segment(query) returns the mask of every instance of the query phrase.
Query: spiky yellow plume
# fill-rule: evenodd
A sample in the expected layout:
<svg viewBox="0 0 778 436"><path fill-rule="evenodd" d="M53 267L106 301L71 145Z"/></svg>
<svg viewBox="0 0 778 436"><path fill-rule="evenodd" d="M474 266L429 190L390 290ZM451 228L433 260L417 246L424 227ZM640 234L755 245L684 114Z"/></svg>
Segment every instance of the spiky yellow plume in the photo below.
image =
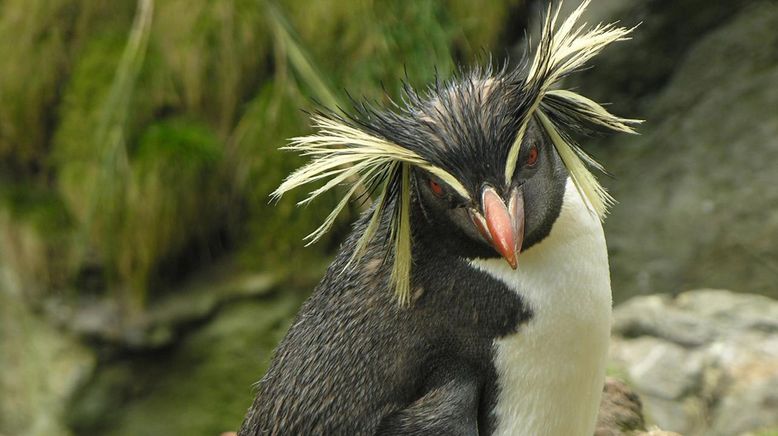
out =
<svg viewBox="0 0 778 436"><path fill-rule="evenodd" d="M605 216L612 199L585 164L601 169L599 165L574 143L549 116L549 112L561 113L571 118L619 132L635 133L631 126L641 121L621 118L611 114L599 104L572 91L551 89L565 76L581 68L604 48L613 42L626 39L632 30L612 24L599 24L586 31L586 24L578 25L578 21L590 2L586 0L557 28L557 24L561 3L554 12L549 5L541 32L541 38L528 71L523 87L526 94L532 96L515 139L508 154L505 170L505 179L508 183L513 177L526 130L531 119L536 119L553 143L568 170L575 185L601 219Z"/></svg>
<svg viewBox="0 0 778 436"><path fill-rule="evenodd" d="M336 115L314 115L313 122L317 132L308 136L293 138L285 149L297 151L303 155L312 157L312 161L288 176L272 195L276 199L292 189L314 182L326 180L324 185L312 191L300 204L305 204L338 185L350 185L344 196L320 226L305 238L310 245L320 239L332 226L336 218L361 186L383 185L379 190L378 200L367 226L357 243L348 265L360 259L375 235L380 223L380 219L387 207L394 207L391 231L391 240L393 244L393 263L391 280L400 303L408 304L410 297L411 245L410 220L410 165L417 166L437 176L461 195L467 196L467 190L448 172L424 160L416 153L404 147L358 129ZM399 198L389 199L390 183L397 183Z"/></svg>

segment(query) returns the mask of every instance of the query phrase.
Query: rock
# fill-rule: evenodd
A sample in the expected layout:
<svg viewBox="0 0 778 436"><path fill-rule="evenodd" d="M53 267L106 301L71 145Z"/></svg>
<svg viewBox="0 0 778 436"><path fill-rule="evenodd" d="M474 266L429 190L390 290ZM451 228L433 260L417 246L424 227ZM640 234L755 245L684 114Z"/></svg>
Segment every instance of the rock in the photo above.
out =
<svg viewBox="0 0 778 436"><path fill-rule="evenodd" d="M703 292L686 293L675 298L675 303L681 310L695 313L716 321L714 322L723 329L750 329L772 333L778 332L778 308L772 299L764 296L752 295L741 297L734 295L727 291L707 290Z"/></svg>
<svg viewBox="0 0 778 436"><path fill-rule="evenodd" d="M270 273L246 273L238 274L228 268L210 268L207 273L197 275L187 284L179 285L175 291L165 293L141 313L128 317L115 297L83 298L74 302L51 297L43 301L44 313L55 323L81 337L122 348L137 350L161 348L171 345L187 327L209 318L223 305L233 301L264 296L274 290L280 281L280 276Z"/></svg>
<svg viewBox="0 0 778 436"><path fill-rule="evenodd" d="M18 291L0 266L0 435L55 436L66 436L71 434L65 423L66 406L80 385L92 375L96 360L94 353L69 334L53 327L28 309L19 297Z"/></svg>
<svg viewBox="0 0 778 436"><path fill-rule="evenodd" d="M253 398L252 385L260 379L276 345L285 332L305 294L288 289L275 294L223 304L208 320L181 333L174 345L160 349L143 349L104 364L71 404L68 411L71 426L78 434L115 436L134 435L216 435L237 429Z"/></svg>
<svg viewBox="0 0 778 436"><path fill-rule="evenodd" d="M765 363L757 363L750 367L744 368L736 368L731 372L728 389L729 394L722 399L716 410L717 412L711 426L720 435L738 434L745 429L760 429L767 423L778 426L778 376L776 376L778 361L774 361L770 367L760 366ZM735 377L743 377L739 379Z"/></svg>
<svg viewBox="0 0 778 436"><path fill-rule="evenodd" d="M778 297L778 288L773 285L778 271L778 179L775 168L778 157L778 121L774 108L778 107L778 32L778 4L768 1L707 2L702 0L638 0L623 3L620 10L605 9L606 16L591 17L590 21L621 19L627 26L641 22L632 40L609 47L573 85L598 100L615 103L611 108L616 114L645 119L638 136L587 140L584 144L614 177L600 177L617 201L605 223L616 302L633 295L714 286Z"/></svg>
<svg viewBox="0 0 778 436"><path fill-rule="evenodd" d="M620 306L620 310L614 314L613 325L613 331L625 337L636 337L647 335L658 337L685 346L696 346L711 340L717 334L715 325L691 314L680 310L675 310L667 303L672 297L665 295L652 295L640 300L629 301Z"/></svg>
<svg viewBox="0 0 778 436"><path fill-rule="evenodd" d="M646 429L641 400L635 391L622 381L612 377L606 377L604 389L594 436L620 436L624 435L637 436L678 436L677 433L664 431L655 426Z"/></svg>
<svg viewBox="0 0 778 436"><path fill-rule="evenodd" d="M594 436L618 436L627 431L634 431L645 430L645 426L641 401L637 394L623 382L610 376L606 380Z"/></svg>
<svg viewBox="0 0 778 436"><path fill-rule="evenodd" d="M621 355L632 357L636 363L629 367L629 376L639 390L660 398L671 400L682 398L685 394L698 388L700 382L703 365L701 354L691 350L687 350L677 345L654 338L639 338L624 345Z"/></svg>
<svg viewBox="0 0 778 436"><path fill-rule="evenodd" d="M688 435L736 435L751 431L778 426L778 330L774 328L778 315L778 301L757 295L739 294L721 290L697 290L683 293L675 297L660 295L637 297L617 307L614 313L614 327L611 354L614 365L621 370L642 400L647 421L657 424L662 428ZM663 313L668 320L662 324Z"/></svg>
<svg viewBox="0 0 778 436"><path fill-rule="evenodd" d="M575 76L576 84L580 84L589 96L601 102L613 102L611 108L615 113L641 117L654 106L654 99L665 87L682 61L702 36L729 22L741 10L756 1L750 0L719 2L713 8L707 0L634 0L627 2L620 0L596 0L590 5L584 15L585 21L592 23L617 21L627 27L637 26L629 41L609 47L593 61L593 68ZM644 133L653 127L649 124L640 129Z"/></svg>
<svg viewBox="0 0 778 436"><path fill-rule="evenodd" d="M636 432L633 436L680 436L678 433L666 431L653 427L647 431L643 432Z"/></svg>

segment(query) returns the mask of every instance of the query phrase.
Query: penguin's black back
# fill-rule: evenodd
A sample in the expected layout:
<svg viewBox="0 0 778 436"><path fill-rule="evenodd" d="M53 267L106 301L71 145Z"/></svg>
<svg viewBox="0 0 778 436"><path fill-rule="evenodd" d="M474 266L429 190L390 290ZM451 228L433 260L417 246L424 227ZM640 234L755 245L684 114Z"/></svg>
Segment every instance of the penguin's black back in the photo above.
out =
<svg viewBox="0 0 778 436"><path fill-rule="evenodd" d="M374 244L357 264L344 270L370 212L360 221L320 283L298 313L292 326L278 348L240 431L240 436L306 434L377 434L386 429L387 418L401 411L433 389L460 377L474 380L478 398L478 423L480 434L490 434L494 427L491 411L496 401L497 385L491 346L495 339L512 333L532 316L518 295L493 278L467 265L467 261L446 247L457 246L457 241L441 241L435 231L417 231L425 225L414 212L414 253L411 306L401 307L389 286L390 265L380 244ZM385 225L374 240L384 241Z"/></svg>

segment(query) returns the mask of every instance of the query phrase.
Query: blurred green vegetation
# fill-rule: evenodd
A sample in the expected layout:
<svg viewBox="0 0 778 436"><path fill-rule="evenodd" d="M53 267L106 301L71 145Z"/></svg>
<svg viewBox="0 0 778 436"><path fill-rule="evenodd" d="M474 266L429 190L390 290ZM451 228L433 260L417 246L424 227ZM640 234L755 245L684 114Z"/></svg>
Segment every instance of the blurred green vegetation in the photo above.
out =
<svg viewBox="0 0 778 436"><path fill-rule="evenodd" d="M326 240L305 250L301 238L315 228L332 206L333 196L301 209L294 204L305 192L285 198L277 205L268 204L268 195L301 160L278 149L288 137L307 132L306 116L300 109L312 108L312 100L330 107L347 103L346 92L380 102L398 97L402 78L418 85L432 81L436 69L442 77L450 75L458 63L471 63L487 53L499 53L512 43L506 23L520 11L522 0L475 2L467 0L316 1L206 0L5 0L0 3L0 113L0 254L30 298L66 291L73 295L96 293L118 299L128 314L140 312L159 291L218 258L233 258L244 269L279 269L301 267L332 252L359 206L355 206Z"/></svg>

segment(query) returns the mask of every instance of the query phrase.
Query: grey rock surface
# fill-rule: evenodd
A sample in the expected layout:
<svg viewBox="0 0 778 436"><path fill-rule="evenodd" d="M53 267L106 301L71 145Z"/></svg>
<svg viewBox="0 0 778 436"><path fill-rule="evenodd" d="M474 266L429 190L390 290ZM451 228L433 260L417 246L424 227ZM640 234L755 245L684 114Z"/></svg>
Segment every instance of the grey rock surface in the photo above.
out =
<svg viewBox="0 0 778 436"><path fill-rule="evenodd" d="M632 295L716 286L778 297L778 289L774 285L778 271L778 190L773 189L778 181L778 42L778 3L766 1L709 2L686 0L681 2L643 1L624 3L621 10L605 12L613 15L590 17L592 21L623 19L628 26L642 21L633 38L608 49L574 85L599 101L615 103L610 107L616 114L646 119L637 136L585 140L584 144L614 177L600 177L617 200L606 223L616 301L622 301Z"/></svg>
<svg viewBox="0 0 778 436"><path fill-rule="evenodd" d="M778 330L774 328L778 319L778 301L763 296L743 294L720 290L697 290L680 294L676 297L657 295L634 298L615 309L611 355L614 366L624 374L641 398L647 420L661 428L687 435L738 435L761 429L778 427Z"/></svg>
<svg viewBox="0 0 778 436"><path fill-rule="evenodd" d="M78 336L135 350L162 348L175 342L186 327L209 318L222 306L233 301L261 297L269 293L279 282L279 278L271 273L215 274L209 271L210 277L196 277L191 284L180 285L176 292L171 292L157 300L155 304L136 316L130 317L125 316L115 299L106 298L72 302L51 298L44 301L43 310L47 317Z"/></svg>

